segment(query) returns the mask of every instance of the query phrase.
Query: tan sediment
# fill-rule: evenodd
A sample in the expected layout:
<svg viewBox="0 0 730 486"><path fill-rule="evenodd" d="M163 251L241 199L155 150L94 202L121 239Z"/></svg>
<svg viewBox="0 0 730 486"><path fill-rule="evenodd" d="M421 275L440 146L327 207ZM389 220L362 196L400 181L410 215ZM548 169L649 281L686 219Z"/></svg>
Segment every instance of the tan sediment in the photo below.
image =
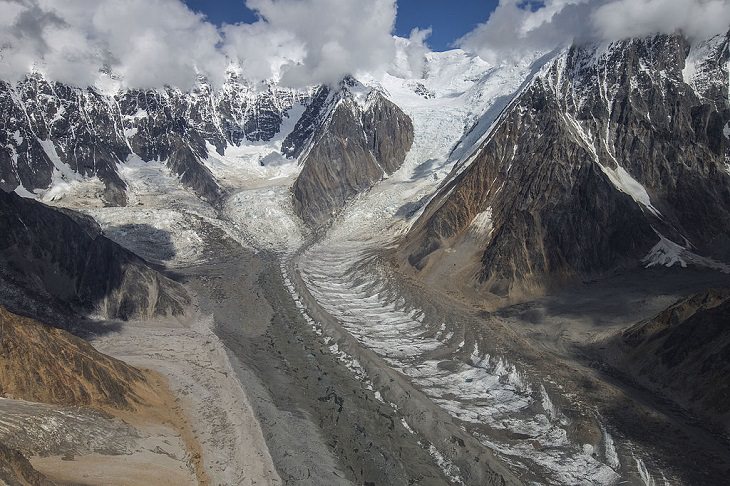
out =
<svg viewBox="0 0 730 486"><path fill-rule="evenodd" d="M180 403L180 399L174 395L166 378L158 372L148 369L142 369L153 392L147 397L140 391L141 398L146 399L147 406L141 407L134 413L116 410L114 414L134 426L140 428L151 425L158 424L168 425L178 432L189 454L189 463L193 468L199 485L204 486L211 484L210 478L204 468L202 447L192 430L190 426L190 420Z"/></svg>

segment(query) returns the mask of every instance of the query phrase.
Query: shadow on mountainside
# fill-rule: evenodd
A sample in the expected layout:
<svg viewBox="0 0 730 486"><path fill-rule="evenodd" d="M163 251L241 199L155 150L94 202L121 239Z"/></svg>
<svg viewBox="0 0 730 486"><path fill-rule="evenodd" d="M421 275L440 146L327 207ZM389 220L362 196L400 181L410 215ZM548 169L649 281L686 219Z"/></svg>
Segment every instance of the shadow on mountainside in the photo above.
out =
<svg viewBox="0 0 730 486"><path fill-rule="evenodd" d="M80 321L145 319L158 316L182 314L190 299L183 287L152 269L143 259L104 236L93 218L71 211L52 208L17 195L0 192L0 227L4 229L0 234L0 302L14 312L39 319L59 327L71 330L78 329ZM168 253L171 246L168 235L166 248L164 237L156 233L156 239Z"/></svg>

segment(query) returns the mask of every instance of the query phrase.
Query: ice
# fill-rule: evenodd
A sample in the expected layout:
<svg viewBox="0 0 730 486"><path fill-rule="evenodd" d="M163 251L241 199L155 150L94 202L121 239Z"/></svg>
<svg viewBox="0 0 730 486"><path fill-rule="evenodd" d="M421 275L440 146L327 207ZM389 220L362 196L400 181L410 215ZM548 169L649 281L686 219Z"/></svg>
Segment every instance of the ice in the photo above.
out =
<svg viewBox="0 0 730 486"><path fill-rule="evenodd" d="M619 470L620 464L618 454L615 447L614 441L612 437L604 427L602 427L602 431L604 444L604 455L606 459L608 465L615 470Z"/></svg>
<svg viewBox="0 0 730 486"><path fill-rule="evenodd" d="M467 230L470 236L476 239L482 239L486 238L491 234L492 228L492 210L490 206L486 210L479 213L474 217Z"/></svg>
<svg viewBox="0 0 730 486"><path fill-rule="evenodd" d="M658 233L660 240L641 261L648 268L658 266L672 267L678 265L685 269L690 264L715 270L725 273L730 273L730 265L710 258L698 255L690 251L686 248L666 238L662 235Z"/></svg>
<svg viewBox="0 0 730 486"><path fill-rule="evenodd" d="M652 205L651 200L645 188L628 173L623 167L619 166L612 168L599 164L600 168L604 172L615 187L622 192L630 196L634 201L647 208L653 214L658 217L661 216L660 212Z"/></svg>
<svg viewBox="0 0 730 486"><path fill-rule="evenodd" d="M642 261L648 268L655 266L660 266L671 267L675 265L679 265L684 268L687 268L687 263L682 257L685 248L660 235L660 241L651 249L649 253Z"/></svg>
<svg viewBox="0 0 730 486"><path fill-rule="evenodd" d="M442 455L432 443L429 447L429 452L448 479L454 484L463 485L464 483L461 477L461 473L458 467L452 463Z"/></svg>

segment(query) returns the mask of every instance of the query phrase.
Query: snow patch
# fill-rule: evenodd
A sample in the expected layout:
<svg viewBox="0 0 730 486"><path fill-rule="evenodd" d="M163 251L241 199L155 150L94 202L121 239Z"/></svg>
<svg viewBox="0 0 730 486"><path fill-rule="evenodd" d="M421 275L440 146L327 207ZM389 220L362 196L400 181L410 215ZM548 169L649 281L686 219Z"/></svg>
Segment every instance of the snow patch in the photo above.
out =
<svg viewBox="0 0 730 486"><path fill-rule="evenodd" d="M641 261L648 268L658 266L672 267L677 264L684 268L691 264L726 273L730 273L730 265L713 259L701 256L691 252L686 248L666 238L662 235L658 233L660 240Z"/></svg>
<svg viewBox="0 0 730 486"><path fill-rule="evenodd" d="M604 446L604 455L607 463L613 470L618 470L620 466L620 462L613 438L602 425L602 431Z"/></svg>
<svg viewBox="0 0 730 486"><path fill-rule="evenodd" d="M443 456L432 443L429 447L429 453L434 459L439 468L443 471L447 478L454 484L463 485L464 483L461 477L461 473L458 467Z"/></svg>
<svg viewBox="0 0 730 486"><path fill-rule="evenodd" d="M492 219L492 208L488 207L487 209L479 213L474 217L467 230L469 235L477 239L484 239L489 237L493 228Z"/></svg>
<svg viewBox="0 0 730 486"><path fill-rule="evenodd" d="M624 168L619 165L614 169L605 166L599 163L598 165L607 176L614 186L620 191L630 196L634 201L648 209L654 216L661 217L661 213L652 205L651 200L644 186L634 179Z"/></svg>
<svg viewBox="0 0 730 486"><path fill-rule="evenodd" d="M646 266L646 268L657 266L671 267L678 264L683 268L687 267L686 261L682 258L682 254L686 249L661 235L660 236L660 241L651 249L649 253L642 261Z"/></svg>

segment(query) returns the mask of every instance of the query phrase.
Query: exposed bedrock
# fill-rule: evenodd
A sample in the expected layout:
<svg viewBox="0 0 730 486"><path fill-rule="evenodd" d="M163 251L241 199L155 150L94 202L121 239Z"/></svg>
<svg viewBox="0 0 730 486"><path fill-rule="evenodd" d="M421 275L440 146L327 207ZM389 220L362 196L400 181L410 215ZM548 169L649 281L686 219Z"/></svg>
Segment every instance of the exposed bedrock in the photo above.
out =
<svg viewBox="0 0 730 486"><path fill-rule="evenodd" d="M629 328L600 340L586 348L621 377L647 388L699 416L707 423L717 425L727 433L730 429L730 290L711 290L680 300L654 317L640 322Z"/></svg>
<svg viewBox="0 0 730 486"><path fill-rule="evenodd" d="M730 258L730 175L727 131L722 132L730 120L728 97L728 36L720 36L692 48L681 36L659 36L598 46L571 47L551 62L505 110L469 165L457 167L401 244L400 256L426 278L446 284L458 283L502 296L514 297L540 292L570 280L599 277L620 269L636 267L662 236L687 249L717 259Z"/></svg>
<svg viewBox="0 0 730 486"><path fill-rule="evenodd" d="M304 166L293 187L294 208L306 223L315 226L325 223L353 197L369 189L386 175L390 175L401 166L413 142L413 126L411 120L403 111L377 91L370 92L364 107L358 104L351 93L344 89L332 100L331 112L316 132L312 134L309 147L303 151L300 161Z"/></svg>
<svg viewBox="0 0 730 486"><path fill-rule="evenodd" d="M102 410L134 410L154 400L155 394L143 372L120 361L100 353L85 341L61 329L55 328L29 318L15 315L0 305L0 331L2 338L0 345L0 396L50 404L73 406L85 406Z"/></svg>
<svg viewBox="0 0 730 486"><path fill-rule="evenodd" d="M111 319L125 319L182 314L190 299L181 285L167 278L148 266L145 261L102 235L100 227L92 218L69 210L59 210L13 194L0 191L0 227L4 228L0 236L0 278L3 285L1 303L13 311L55 323L61 316L80 315L93 315Z"/></svg>
<svg viewBox="0 0 730 486"><path fill-rule="evenodd" d="M270 140L279 133L293 107L311 104L308 90L294 91L272 85L253 87L233 73L228 73L228 78L222 88L215 90L202 81L195 90L185 92L172 88L153 90L123 90L113 94L100 92L93 88L82 89L47 80L37 73L18 83L0 82L0 173L0 189L10 192L19 188L29 192L48 190L55 182L96 177L104 184L103 199L107 205L124 206L127 202L126 183L119 169L132 154L147 162L154 160L164 162L185 185L213 203L223 195L219 184L205 164L210 149L222 154L227 147Z"/></svg>

